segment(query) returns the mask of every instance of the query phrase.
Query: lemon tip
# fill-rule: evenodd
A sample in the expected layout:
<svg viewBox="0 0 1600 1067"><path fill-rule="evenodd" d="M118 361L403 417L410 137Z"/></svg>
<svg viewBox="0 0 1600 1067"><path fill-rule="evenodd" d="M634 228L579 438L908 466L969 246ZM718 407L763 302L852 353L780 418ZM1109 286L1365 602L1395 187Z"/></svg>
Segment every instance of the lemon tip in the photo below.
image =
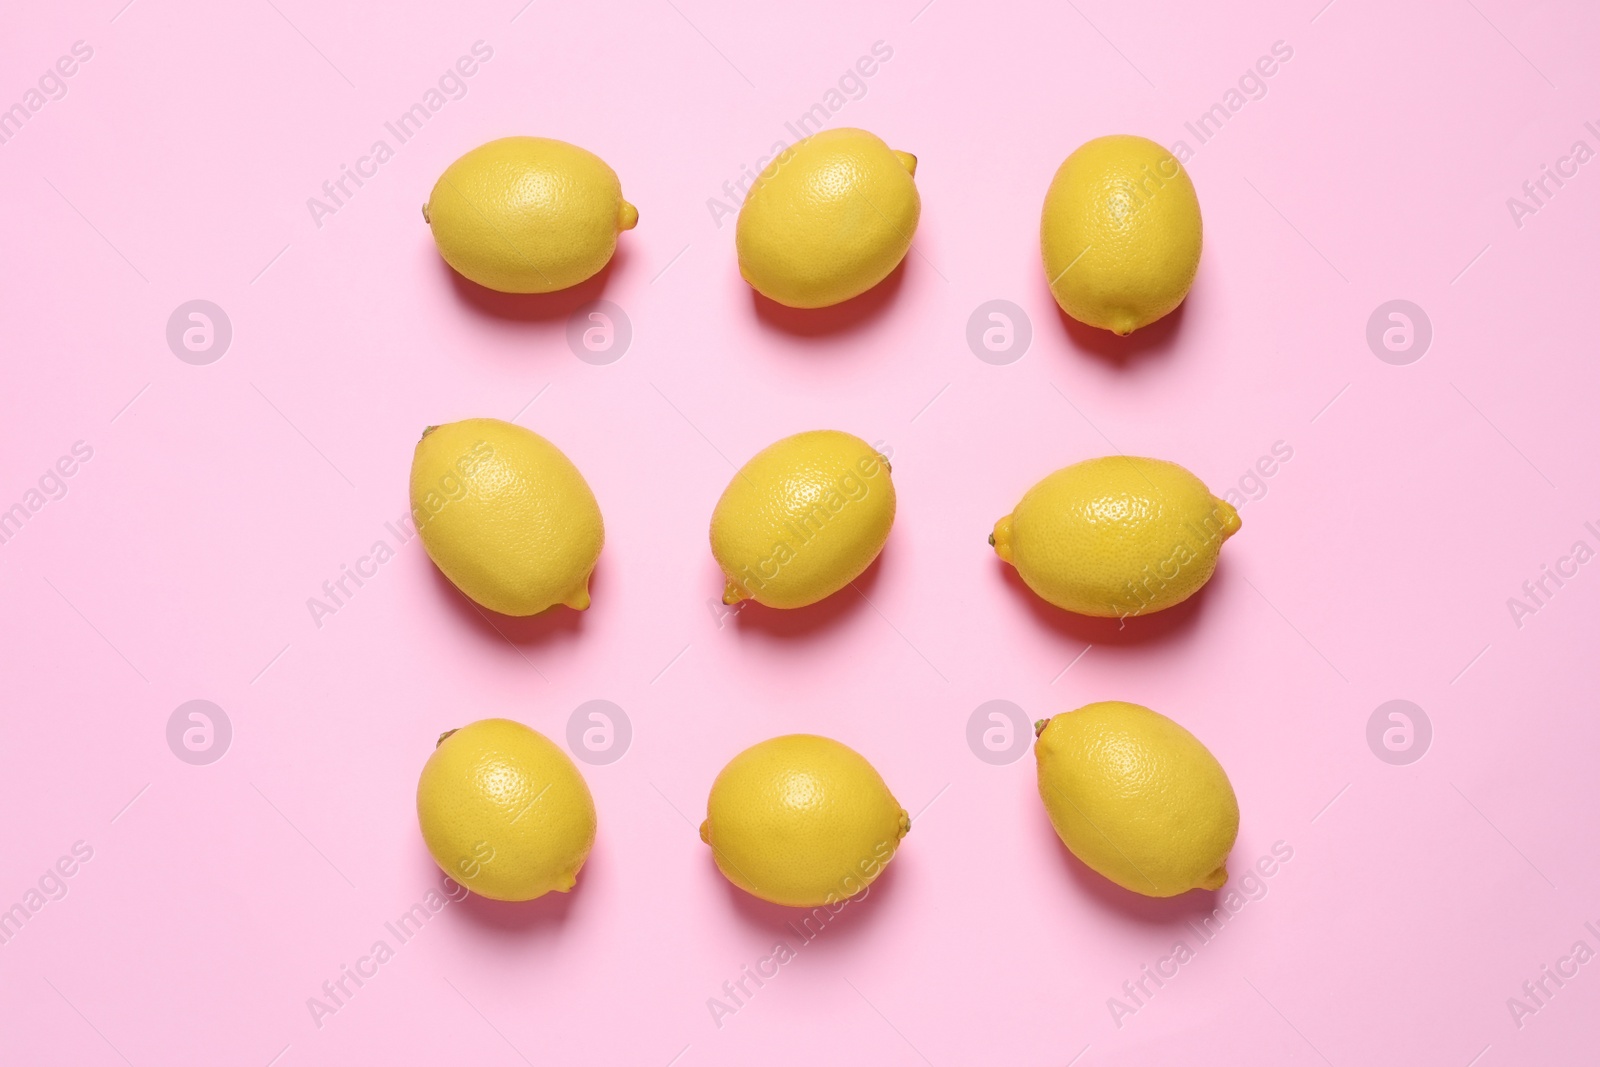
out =
<svg viewBox="0 0 1600 1067"><path fill-rule="evenodd" d="M1012 516L1008 514L997 521L988 536L988 542L1002 562L1013 563L1012 536Z"/></svg>
<svg viewBox="0 0 1600 1067"><path fill-rule="evenodd" d="M1235 508L1223 499L1212 497L1215 501L1222 520L1220 530L1221 538L1225 540L1231 537L1242 529L1242 519Z"/></svg>

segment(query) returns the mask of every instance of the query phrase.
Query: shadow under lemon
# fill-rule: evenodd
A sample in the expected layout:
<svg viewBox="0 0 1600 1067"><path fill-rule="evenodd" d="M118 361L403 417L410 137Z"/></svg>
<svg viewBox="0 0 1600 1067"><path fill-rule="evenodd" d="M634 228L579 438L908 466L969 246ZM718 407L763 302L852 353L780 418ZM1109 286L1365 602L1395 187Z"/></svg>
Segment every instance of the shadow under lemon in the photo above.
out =
<svg viewBox="0 0 1600 1067"><path fill-rule="evenodd" d="M793 640L824 635L841 622L871 608L867 601L879 579L883 558L890 551L887 546L851 584L813 604L798 608L772 608L749 599L726 609L733 613L733 625L740 634L763 635L785 640ZM713 561L711 570L714 577L707 579L719 588L727 578Z"/></svg>
<svg viewBox="0 0 1600 1067"><path fill-rule="evenodd" d="M914 253L910 251L886 278L864 293L843 302L823 308L807 309L788 307L762 295L740 277L739 284L748 290L757 320L764 326L795 338L809 340L836 338L865 328L882 315L896 299L903 285L908 262Z"/></svg>
<svg viewBox="0 0 1600 1067"><path fill-rule="evenodd" d="M625 242L620 242L612 257L602 269L588 279L569 288L541 294L523 294L505 293L484 287L455 271L429 242L429 249L438 269L445 273L459 302L479 314L502 322L527 325L552 325L564 330L571 315L579 308L601 297L615 274L625 268L631 254Z"/></svg>
<svg viewBox="0 0 1600 1067"><path fill-rule="evenodd" d="M605 870L602 855L598 847L593 849L577 877L577 885L569 893L551 892L530 901L515 902L493 900L468 891L463 897L459 889L454 892L460 899L451 902L445 910L471 925L497 936L532 936L557 933L581 907L587 881L597 876L597 858L602 858L598 870ZM421 866L425 868L430 887L438 888L446 876L435 862L418 832L415 841L415 854Z"/></svg>
<svg viewBox="0 0 1600 1067"><path fill-rule="evenodd" d="M1077 351L1123 369L1139 358L1165 358L1178 349L1184 319L1191 303L1201 289L1200 277L1177 308L1159 320L1122 337L1110 331L1079 322L1060 308L1041 272L1039 277L1044 297L1055 311L1070 344Z"/></svg>
<svg viewBox="0 0 1600 1067"><path fill-rule="evenodd" d="M1220 560L1211 578L1189 598L1170 608L1124 618L1087 616L1068 611L1049 603L1029 588L1015 568L996 556L993 563L1002 571L1002 579L1039 624L1049 630L1084 644L1109 645L1136 645L1183 641L1195 635L1209 592L1217 583L1226 563Z"/></svg>
<svg viewBox="0 0 1600 1067"><path fill-rule="evenodd" d="M710 849L701 843L710 874L721 884L732 911L743 921L758 931L776 934L799 953L803 942L824 944L835 938L849 936L849 931L863 927L870 921L870 913L880 908L891 907L897 881L898 852L864 892L841 902L813 907L794 907L773 903L754 896L730 882L716 865Z"/></svg>
<svg viewBox="0 0 1600 1067"><path fill-rule="evenodd" d="M1089 867L1075 856L1060 838L1050 821L1042 801L1037 800L1037 780L1030 782L1035 793L1034 818L1037 847L1051 851L1078 892L1094 901L1096 905L1142 925L1187 928L1188 922L1211 916L1228 884L1217 890L1196 889L1170 897L1151 897L1123 888Z"/></svg>
<svg viewBox="0 0 1600 1067"><path fill-rule="evenodd" d="M596 581L605 565L604 554L588 580L592 606L583 612L558 604L536 615L521 617L503 615L476 603L459 590L431 559L425 558L425 565L430 573L440 600L447 609L473 632L497 642L506 641L520 648L575 639L581 634L588 611L596 610L595 590L604 583Z"/></svg>

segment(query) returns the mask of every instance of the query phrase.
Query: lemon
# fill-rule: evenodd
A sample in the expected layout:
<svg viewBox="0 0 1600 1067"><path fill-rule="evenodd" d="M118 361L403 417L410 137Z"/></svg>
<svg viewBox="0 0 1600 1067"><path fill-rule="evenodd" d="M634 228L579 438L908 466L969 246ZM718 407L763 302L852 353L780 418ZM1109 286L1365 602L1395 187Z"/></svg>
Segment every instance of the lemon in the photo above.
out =
<svg viewBox="0 0 1600 1067"><path fill-rule="evenodd" d="M741 207L736 228L736 244L741 275L755 290L778 303L797 308L817 308L837 304L867 291L887 277L907 254L920 215L920 198L913 178L917 158L891 149L880 138L861 129L824 130L785 149L760 173Z"/></svg>
<svg viewBox="0 0 1600 1067"><path fill-rule="evenodd" d="M1211 494L1199 479L1177 464L1153 459L1113 456L1084 461L1054 472L1028 490L1011 514L997 521L989 540L1001 559L1013 565L1028 586L1043 599L1063 609L1085 615L1124 618L1172 607L1197 592L1214 573L1221 544L1241 527L1234 507Z"/></svg>
<svg viewBox="0 0 1600 1067"><path fill-rule="evenodd" d="M1119 135L1096 138L1079 147L1061 164L1046 194L1041 223L1041 249L1050 288L1062 310L1080 322L1126 335L1167 315L1183 301L1196 275L1201 249L1202 226L1197 196L1188 174L1168 150L1143 137Z"/></svg>
<svg viewBox="0 0 1600 1067"><path fill-rule="evenodd" d="M460 274L485 287L507 293L546 293L574 286L600 271L611 260L619 232L635 227L639 212L622 198L619 178L603 160L582 148L557 140L533 137L508 137L488 142L466 153L443 172L422 211L442 256Z"/></svg>
<svg viewBox="0 0 1600 1067"><path fill-rule="evenodd" d="M714 510L710 531L712 551L727 579L723 599L729 606L747 598L777 609L810 605L845 587L871 564L887 540L897 505L888 460L862 439L840 431L811 431L787 437L762 450L739 470L725 490Z"/></svg>
<svg viewBox="0 0 1600 1067"><path fill-rule="evenodd" d="M410 477L411 509L428 556L463 593L484 607L509 616L535 615L558 603L580 610L589 607L588 580L604 543L603 523L597 502L580 472L554 444L521 426L495 419L472 419L428 428L416 447Z"/></svg>
<svg viewBox="0 0 1600 1067"><path fill-rule="evenodd" d="M1152 897L1170 897L1194 888L1217 889L1227 881L1225 862L1238 834L1239 810L1233 789L1220 763L1192 734L1171 719L1137 704L1110 701L1096 703L1037 723L1035 748L1039 791L1055 831L1073 854L1094 870L1126 889Z"/></svg>
<svg viewBox="0 0 1600 1067"><path fill-rule="evenodd" d="M444 734L422 770L417 789L417 809L423 839L440 869L465 887L491 900L528 901L551 891L570 891L592 847L596 831L596 813L588 787L570 757L552 741L521 723L493 717Z"/></svg>
<svg viewBox="0 0 1600 1067"><path fill-rule="evenodd" d="M882 872L910 827L910 820L875 769L859 753L837 741L815 735L797 734L772 738L746 749L728 763L713 782L699 836L712 848L716 866L730 882L754 896L783 906L814 907L847 899L865 890Z"/></svg>

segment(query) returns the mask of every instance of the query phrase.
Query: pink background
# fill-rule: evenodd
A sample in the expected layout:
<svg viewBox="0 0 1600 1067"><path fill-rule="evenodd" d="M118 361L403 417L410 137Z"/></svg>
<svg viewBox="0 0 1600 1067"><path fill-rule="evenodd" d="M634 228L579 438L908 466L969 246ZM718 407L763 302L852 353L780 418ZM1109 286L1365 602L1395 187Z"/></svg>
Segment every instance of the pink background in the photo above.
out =
<svg viewBox="0 0 1600 1067"><path fill-rule="evenodd" d="M1592 961L1519 1027L1506 1002L1600 923L1594 768L1600 566L1587 565L1519 628L1506 602L1600 521L1593 306L1600 175L1592 162L1518 227L1505 202L1600 120L1600 12L1576 2L1114 4L740 4L727 0L339 5L295 1L102 0L12 7L0 38L0 107L16 102L80 39L94 54L0 151L8 384L0 442L0 508L18 502L77 440L94 455L0 552L8 720L0 762L0 908L16 903L80 840L93 855L0 951L0 1062L32 1064L636 1063L1543 1064L1593 1058L1600 966ZM1157 903L1119 892L1071 861L1044 820L1030 759L991 767L964 740L974 707L1006 698L1036 718L1109 697L1146 703L1191 727L1228 768L1243 807L1235 874L1283 841L1294 854L1210 944L1189 927L1217 903L1201 893ZM635 737L620 762L583 768L599 806L599 841L574 893L524 906L450 904L318 1028L306 1004L441 880L418 839L413 785L439 731L483 716L513 716L561 741L572 709L594 698L625 708ZM305 604L402 514L412 444L427 423L516 413L579 464L604 508L608 534L588 613L488 622L442 580L413 541L318 629ZM1179 460L1222 493L1281 441L1290 448L1200 598L1120 632L1035 602L983 543L990 526L1045 472L1113 449ZM792 730L831 734L870 757L917 823L885 877L719 1027L706 1003L785 938L788 915L732 891L695 835L712 776L741 747ZM758 305L737 275L732 236L706 205L881 40L893 53L829 122L866 127L921 158L922 223L904 269L858 305L804 320ZM1121 344L1065 324L1044 288L1035 228L1053 168L1089 136L1137 131L1170 145L1279 40L1294 55L1188 164L1206 215L1205 258L1183 312ZM863 590L781 618L754 608L718 625L706 520L735 465L781 434L840 427L892 447L900 520ZM472 145L515 132L570 139L608 159L643 217L597 282L543 301L498 299L450 275L417 211L442 168ZM480 39L493 58L320 229L305 206ZM198 297L225 308L235 337L218 363L180 363L163 337L172 309ZM569 313L602 294L630 317L632 348L605 367L577 360L564 339ZM999 297L1027 309L1034 341L1014 365L981 363L963 337L972 310ZM1425 308L1435 339L1420 362L1393 367L1367 348L1368 315L1394 297ZM235 734L220 762L191 767L167 748L168 716L197 697L223 707ZM1435 734L1421 761L1392 767L1368 750L1367 718L1396 697L1424 708ZM1115 1020L1107 1002L1183 939L1196 956L1134 1013Z"/></svg>

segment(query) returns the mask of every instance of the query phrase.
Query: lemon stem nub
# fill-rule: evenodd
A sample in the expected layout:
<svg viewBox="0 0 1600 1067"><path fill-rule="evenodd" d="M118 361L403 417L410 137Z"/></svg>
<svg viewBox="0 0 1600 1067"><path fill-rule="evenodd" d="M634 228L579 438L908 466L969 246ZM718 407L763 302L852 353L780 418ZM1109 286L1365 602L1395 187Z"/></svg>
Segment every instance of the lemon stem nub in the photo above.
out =
<svg viewBox="0 0 1600 1067"><path fill-rule="evenodd" d="M987 541L990 546L993 547L995 546L995 538L992 532L987 536Z"/></svg>
<svg viewBox="0 0 1600 1067"><path fill-rule="evenodd" d="M436 748L448 738L457 732L457 729L450 729L440 734L440 735L436 743Z"/></svg>
<svg viewBox="0 0 1600 1067"><path fill-rule="evenodd" d="M1036 721L1034 724L1034 733L1036 737L1041 735L1051 719L1045 718Z"/></svg>
<svg viewBox="0 0 1600 1067"><path fill-rule="evenodd" d="M423 218L426 223L431 225L431 220L429 216L428 205L424 203L421 209Z"/></svg>

